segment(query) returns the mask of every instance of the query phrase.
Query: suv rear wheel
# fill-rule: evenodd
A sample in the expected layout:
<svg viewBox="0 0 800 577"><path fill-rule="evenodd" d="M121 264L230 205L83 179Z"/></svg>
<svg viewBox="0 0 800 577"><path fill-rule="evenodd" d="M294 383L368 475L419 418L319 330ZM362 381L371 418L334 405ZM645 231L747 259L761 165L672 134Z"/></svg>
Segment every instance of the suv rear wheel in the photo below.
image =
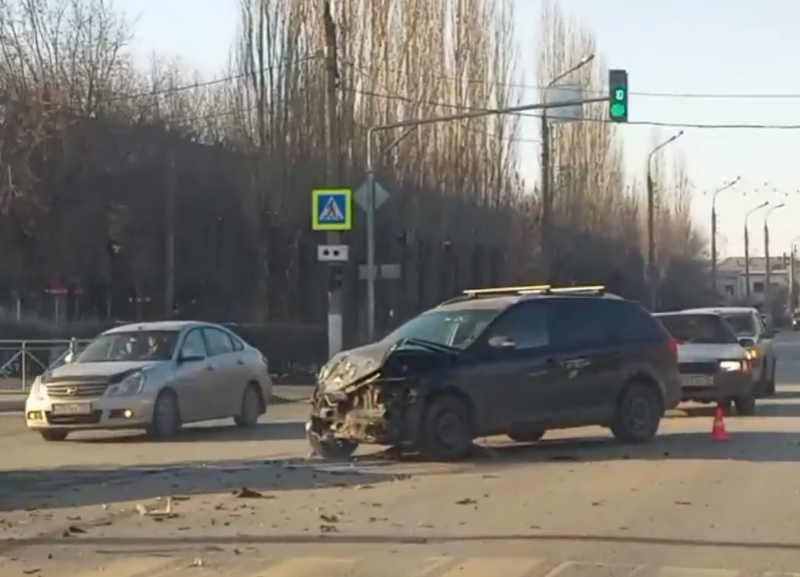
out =
<svg viewBox="0 0 800 577"><path fill-rule="evenodd" d="M663 404L660 396L654 385L636 381L627 385L623 391L618 401L616 414L610 430L618 440L625 443L643 443L652 439L658 430L663 412Z"/></svg>
<svg viewBox="0 0 800 577"><path fill-rule="evenodd" d="M431 460L448 461L460 460L468 456L472 449L473 438L471 420L468 407L462 400L453 395L447 394L434 398L426 410L423 418L420 439L420 452L426 458Z"/></svg>

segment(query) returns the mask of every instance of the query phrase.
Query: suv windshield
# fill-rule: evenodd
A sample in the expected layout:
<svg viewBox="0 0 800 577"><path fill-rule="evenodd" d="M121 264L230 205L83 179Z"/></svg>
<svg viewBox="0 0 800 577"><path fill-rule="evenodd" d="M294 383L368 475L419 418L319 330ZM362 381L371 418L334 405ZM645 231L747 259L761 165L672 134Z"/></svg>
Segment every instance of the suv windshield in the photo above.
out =
<svg viewBox="0 0 800 577"><path fill-rule="evenodd" d="M673 315L657 315L658 319L670 334L681 343L692 344L732 344L738 342L732 331L718 315L705 315L675 314Z"/></svg>
<svg viewBox="0 0 800 577"><path fill-rule="evenodd" d="M723 317L735 334L739 337L756 335L757 331L755 324L753 315L749 313L733 313L729 314L723 314Z"/></svg>
<svg viewBox="0 0 800 577"><path fill-rule="evenodd" d="M101 335L91 342L77 357L74 362L78 363L111 362L161 361L171 360L179 334L175 331L130 331Z"/></svg>
<svg viewBox="0 0 800 577"><path fill-rule="evenodd" d="M457 348L464 348L477 338L490 322L496 318L502 311L497 309L464 309L462 310L432 311L415 317L385 337L384 341L395 342L403 338L418 339Z"/></svg>

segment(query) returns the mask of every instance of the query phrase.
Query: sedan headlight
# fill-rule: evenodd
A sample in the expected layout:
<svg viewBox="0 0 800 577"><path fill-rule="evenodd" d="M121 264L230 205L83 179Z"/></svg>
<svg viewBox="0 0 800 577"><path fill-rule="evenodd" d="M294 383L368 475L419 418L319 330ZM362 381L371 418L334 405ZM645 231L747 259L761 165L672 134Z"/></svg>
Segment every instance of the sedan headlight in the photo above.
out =
<svg viewBox="0 0 800 577"><path fill-rule="evenodd" d="M111 396L130 396L140 394L142 391L146 382L146 377L145 373L141 371L137 371L127 377L119 383L111 386L108 389L107 394Z"/></svg>
<svg viewBox="0 0 800 577"><path fill-rule="evenodd" d="M720 362L720 370L727 372L739 371L743 370L743 365L742 361L736 360L728 360Z"/></svg>

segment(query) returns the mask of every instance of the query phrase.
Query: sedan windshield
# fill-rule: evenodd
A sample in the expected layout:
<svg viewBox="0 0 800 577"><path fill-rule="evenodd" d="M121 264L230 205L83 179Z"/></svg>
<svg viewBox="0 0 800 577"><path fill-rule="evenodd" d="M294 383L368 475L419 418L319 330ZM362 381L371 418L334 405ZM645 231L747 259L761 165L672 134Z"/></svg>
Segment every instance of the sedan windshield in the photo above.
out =
<svg viewBox="0 0 800 577"><path fill-rule="evenodd" d="M732 344L738 342L732 331L718 315L668 314L666 315L657 315L658 319L669 333L680 343L693 344Z"/></svg>
<svg viewBox="0 0 800 577"><path fill-rule="evenodd" d="M753 315L749 313L736 313L732 314L724 314L723 317L735 334L739 337L752 336L756 335L757 331Z"/></svg>
<svg viewBox="0 0 800 577"><path fill-rule="evenodd" d="M91 342L76 358L75 363L114 362L157 361L171 360L179 334L175 331L129 331L101 335Z"/></svg>
<svg viewBox="0 0 800 577"><path fill-rule="evenodd" d="M430 342L456 348L464 348L476 339L491 321L499 315L502 310L490 309L466 309L462 310L433 311L423 314L412 319L385 337L384 341L395 342L404 338Z"/></svg>

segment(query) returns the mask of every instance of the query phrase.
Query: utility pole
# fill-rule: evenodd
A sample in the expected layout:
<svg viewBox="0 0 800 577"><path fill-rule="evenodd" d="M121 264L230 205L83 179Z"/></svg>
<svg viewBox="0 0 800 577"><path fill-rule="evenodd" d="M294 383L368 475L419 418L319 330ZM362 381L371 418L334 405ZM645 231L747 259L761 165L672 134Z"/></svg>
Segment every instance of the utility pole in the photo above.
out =
<svg viewBox="0 0 800 577"><path fill-rule="evenodd" d="M540 244L543 274L543 281L552 282L553 246L552 224L553 208L553 198L551 168L552 164L551 157L551 144L550 139L551 133L546 109L548 92L563 79L592 62L596 56L592 53L582 58L579 62L558 75L549 82L544 91L543 100L546 108L542 108L540 129L541 133L541 195L542 203Z"/></svg>
<svg viewBox="0 0 800 577"><path fill-rule="evenodd" d="M712 197L711 222L711 262L712 284L715 296L718 296L717 265L717 222L716 201L718 194L733 187L742 178L739 175L737 178L715 191Z"/></svg>
<svg viewBox="0 0 800 577"><path fill-rule="evenodd" d="M747 303L748 305L751 294L750 271L749 243L749 236L747 224L745 224L744 233L744 242L745 264L745 281L746 289L745 293L747 298Z"/></svg>
<svg viewBox="0 0 800 577"><path fill-rule="evenodd" d="M684 134L684 131L680 131L654 148L648 156L647 161L646 179L647 197L647 211L648 239L646 272L647 296L647 304L651 311L655 311L657 306L657 286L658 280L657 275L656 252L655 229L655 192L654 181L652 175L652 159L661 149L678 139Z"/></svg>
<svg viewBox="0 0 800 577"><path fill-rule="evenodd" d="M769 228L767 218L765 218L763 231L764 235L765 274L764 301L765 312L770 311L770 298L771 276L770 248L769 245Z"/></svg>
<svg viewBox="0 0 800 577"><path fill-rule="evenodd" d="M790 246L790 251L789 256L790 260L789 265L789 302L788 311L791 316L795 309L794 283L795 285L795 259L796 251L794 242L792 242Z"/></svg>
<svg viewBox="0 0 800 577"><path fill-rule="evenodd" d="M772 305L771 300L771 272L770 249L769 245L770 241L769 236L769 215L776 210L783 208L786 204L782 203L771 207L766 213L764 220L764 240L765 262L765 276L764 299L767 310L771 310Z"/></svg>
<svg viewBox="0 0 800 577"><path fill-rule="evenodd" d="M749 238L748 221L750 216L755 212L769 205L769 201L765 201L763 202L746 213L744 221L744 238L745 260L745 280L746 288L745 292L747 299L747 303L749 305L751 292L750 277Z"/></svg>
<svg viewBox="0 0 800 577"><path fill-rule="evenodd" d="M176 265L175 261L176 211L177 180L176 153L174 147L175 143L171 142L169 155L168 176L165 212L165 265L164 306L165 318L172 318L174 314L175 304ZM142 295L137 295L138 299Z"/></svg>
<svg viewBox="0 0 800 577"><path fill-rule="evenodd" d="M553 202L550 171L551 164L550 151L550 131L547 116L547 110L543 108L541 116L541 183L542 205L541 230L541 255L544 282L552 282L552 212Z"/></svg>
<svg viewBox="0 0 800 577"><path fill-rule="evenodd" d="M338 89L337 33L332 11L331 0L320 0L325 38L325 113L326 182L329 187L339 186L339 152L337 95ZM343 316L344 300L341 270L334 270L345 263L332 262L327 264L329 268L328 307L328 343L329 357L339 353L343 347ZM342 245L341 233L337 231L327 231L327 245Z"/></svg>

